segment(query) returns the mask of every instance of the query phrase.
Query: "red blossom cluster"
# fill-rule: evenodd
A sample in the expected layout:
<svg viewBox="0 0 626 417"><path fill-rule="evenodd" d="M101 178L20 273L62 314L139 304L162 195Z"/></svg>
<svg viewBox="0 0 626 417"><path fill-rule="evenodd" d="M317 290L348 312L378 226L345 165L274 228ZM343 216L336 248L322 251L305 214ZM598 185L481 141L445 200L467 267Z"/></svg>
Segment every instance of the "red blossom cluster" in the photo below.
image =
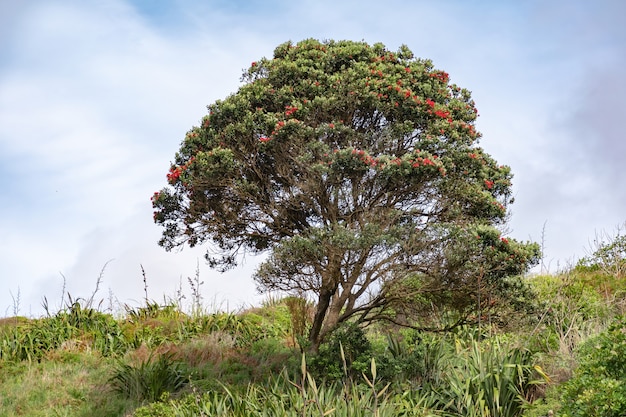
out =
<svg viewBox="0 0 626 417"><path fill-rule="evenodd" d="M446 119L449 117L450 113L449 111L445 110L438 110L434 111L435 114L436 115L442 118Z"/></svg>
<svg viewBox="0 0 626 417"><path fill-rule="evenodd" d="M177 181L182 173L182 168L180 167L171 167L170 170L167 175L167 181L171 184L172 184Z"/></svg>
<svg viewBox="0 0 626 417"><path fill-rule="evenodd" d="M351 153L365 164L373 168L382 169L392 165L396 166L400 166L403 164L403 160L397 157L388 161L381 160L380 158L373 157L369 155L364 151L359 149L353 149ZM431 158L417 157L413 160L409 160L408 163L414 168L425 166L436 166L437 155L435 155ZM445 168L441 165L439 168L439 172L444 176L446 175Z"/></svg>
<svg viewBox="0 0 626 417"><path fill-rule="evenodd" d="M296 108L298 107L292 106L286 106L285 109L285 115L288 116L292 115L293 114L300 109Z"/></svg>
<svg viewBox="0 0 626 417"><path fill-rule="evenodd" d="M270 141L272 139L268 137L261 136L259 139L260 142L265 143Z"/></svg>
<svg viewBox="0 0 626 417"><path fill-rule="evenodd" d="M419 157L415 159L412 164L413 167L426 166L434 166L435 164L432 160L428 158L423 158Z"/></svg>
<svg viewBox="0 0 626 417"><path fill-rule="evenodd" d="M484 180L485 185L488 189L492 189L494 184L494 181L489 180L485 179L487 180Z"/></svg>
<svg viewBox="0 0 626 417"><path fill-rule="evenodd" d="M188 162L181 166L172 166L169 171L167 175L167 179L170 184L174 184L179 178L182 173L189 168L190 165L195 161L195 157L191 157Z"/></svg>
<svg viewBox="0 0 626 417"><path fill-rule="evenodd" d="M274 135L281 129L285 126L285 121L278 121L276 125L274 131L273 130L271 134L272 136Z"/></svg>
<svg viewBox="0 0 626 417"><path fill-rule="evenodd" d="M433 100L431 99L426 99L426 103L432 110L435 106L435 104Z"/></svg>
<svg viewBox="0 0 626 417"><path fill-rule="evenodd" d="M443 71L437 71L439 72L434 72L430 74L430 77L439 79L441 81L445 83L447 83L449 79L449 74Z"/></svg>
<svg viewBox="0 0 626 417"><path fill-rule="evenodd" d="M504 244L508 244L509 242L507 238L503 237L500 238L500 239Z"/></svg>
<svg viewBox="0 0 626 417"><path fill-rule="evenodd" d="M379 162L378 158L373 157L369 155L364 151L363 150L353 149L352 151L352 155L354 155L358 157L361 161L367 165L374 167L376 167L379 163Z"/></svg>

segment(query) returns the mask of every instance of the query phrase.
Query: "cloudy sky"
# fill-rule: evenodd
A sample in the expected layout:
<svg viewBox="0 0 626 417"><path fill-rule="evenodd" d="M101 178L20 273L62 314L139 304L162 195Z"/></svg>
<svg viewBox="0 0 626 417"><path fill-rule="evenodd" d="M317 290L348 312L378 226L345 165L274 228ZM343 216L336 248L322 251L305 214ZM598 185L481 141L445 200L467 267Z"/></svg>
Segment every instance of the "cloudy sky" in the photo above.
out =
<svg viewBox="0 0 626 417"><path fill-rule="evenodd" d="M199 265L202 293L207 307L235 309L260 302L251 278L255 259L223 276L203 264L202 249L168 253L156 244L161 231L152 223L151 194L165 185L165 174L186 131L199 122L209 104L237 90L242 70L286 40L298 41L305 38L365 40L370 43L381 42L394 51L404 43L419 57L432 59L436 67L449 72L453 82L472 91L480 113L477 128L484 134L481 144L496 160L513 168L516 203L511 207L510 236L524 240L545 241L545 264L552 272L585 255L596 232L611 232L626 220L626 139L624 125L626 121L626 2L619 0L436 1L310 0L183 0L173 1L121 0L38 0L18 1L0 0L0 315L39 315L44 295L52 307L60 306L63 289L75 297L89 297L102 277L96 299L138 305L144 297L143 264L149 299L175 298L179 285L189 295L188 277L194 277Z"/></svg>

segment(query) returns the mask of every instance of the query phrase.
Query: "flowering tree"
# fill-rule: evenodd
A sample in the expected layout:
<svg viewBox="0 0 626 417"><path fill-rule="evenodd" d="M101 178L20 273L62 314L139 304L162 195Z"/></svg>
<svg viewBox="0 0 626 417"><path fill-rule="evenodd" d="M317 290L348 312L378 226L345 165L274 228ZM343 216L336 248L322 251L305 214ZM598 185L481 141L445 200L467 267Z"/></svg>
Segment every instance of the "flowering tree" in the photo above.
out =
<svg viewBox="0 0 626 417"><path fill-rule="evenodd" d="M253 277L261 290L305 293L315 296L317 303L309 338L314 348L341 323L351 318L363 322L380 319L417 327L437 305L456 311L459 323L513 294L506 277L524 272L538 257L538 246L501 237L498 227L504 223L507 204L511 203L511 169L498 164L477 145L480 136L473 126L478 113L468 91L450 83L448 73L434 69L430 61L417 58L404 45L394 54L380 44L307 40L297 44L285 43L277 47L272 58L253 62L243 76L244 83L236 93L209 106L209 115L187 133L167 177L169 186L153 195L154 221L165 228L160 244L168 250L186 244L192 246L208 243L207 260L211 266L224 269L236 264L241 254L270 252Z"/></svg>

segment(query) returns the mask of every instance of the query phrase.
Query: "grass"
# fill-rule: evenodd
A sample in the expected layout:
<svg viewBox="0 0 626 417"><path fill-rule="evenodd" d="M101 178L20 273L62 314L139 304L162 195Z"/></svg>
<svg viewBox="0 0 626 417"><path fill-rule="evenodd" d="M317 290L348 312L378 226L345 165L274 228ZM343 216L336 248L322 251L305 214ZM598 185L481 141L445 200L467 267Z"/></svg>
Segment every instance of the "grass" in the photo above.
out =
<svg viewBox="0 0 626 417"><path fill-rule="evenodd" d="M295 416L418 416L539 417L560 407L560 384L568 380L578 361L577 346L605 329L623 309L622 289L617 281L596 279L597 272L575 271L571 273L532 278L540 306L539 315L530 328L524 323L505 334L486 323L484 329L460 329L454 334L437 335L373 326L361 336L359 328L340 333L315 356L302 361L300 342L309 324L310 306L301 297L271 298L265 305L238 313L204 313L196 296L190 315L182 312L177 303L161 304L147 300L144 307L128 308L116 318L93 307L93 296L85 300L71 298L59 312L37 319L14 317L0 319L0 416L131 416L142 417L211 415L230 416L258 415ZM202 283L196 278L192 284L198 288Z"/></svg>
<svg viewBox="0 0 626 417"><path fill-rule="evenodd" d="M140 403L109 394L109 390L107 382L112 364L111 360L89 352L68 352L60 351L50 355L40 362L32 363L3 364L3 374L8 371L9 375L3 378L0 408L0 416L26 416L33 417L64 416L85 416L102 417L116 415L123 415L137 407Z"/></svg>

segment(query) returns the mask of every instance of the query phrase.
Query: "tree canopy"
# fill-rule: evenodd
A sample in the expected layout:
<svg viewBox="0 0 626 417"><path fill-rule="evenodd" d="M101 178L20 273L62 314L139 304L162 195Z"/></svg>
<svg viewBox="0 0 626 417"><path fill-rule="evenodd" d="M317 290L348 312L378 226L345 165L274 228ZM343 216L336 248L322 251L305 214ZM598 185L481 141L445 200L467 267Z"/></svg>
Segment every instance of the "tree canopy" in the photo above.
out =
<svg viewBox="0 0 626 417"><path fill-rule="evenodd" d="M448 73L434 68L431 61L418 58L404 45L395 54L379 43L305 40L296 44L289 42L277 46L272 57L255 61L244 73L239 91L208 106L208 115L187 133L167 176L169 185L153 195L154 221L165 228L160 243L167 251L182 245L208 244L207 259L211 266L222 269L235 265L243 253L269 254L253 276L260 291L282 291L316 297L316 308L309 337L314 347L341 323L351 319L362 322L382 319L409 326L420 326L443 306L456 312L459 323L502 301L510 303L516 287L508 277L525 272L539 257L538 245L503 237L500 230L505 223L508 204L512 203L510 167L499 164L478 145L480 136L474 125L478 113L469 91L451 83Z"/></svg>

